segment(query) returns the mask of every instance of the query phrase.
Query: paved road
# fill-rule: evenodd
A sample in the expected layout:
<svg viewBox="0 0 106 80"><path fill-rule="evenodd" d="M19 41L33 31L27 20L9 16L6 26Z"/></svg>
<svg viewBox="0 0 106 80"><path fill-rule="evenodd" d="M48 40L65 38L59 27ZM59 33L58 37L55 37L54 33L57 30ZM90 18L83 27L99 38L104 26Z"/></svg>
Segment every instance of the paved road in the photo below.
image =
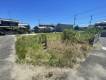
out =
<svg viewBox="0 0 106 80"><path fill-rule="evenodd" d="M97 50L92 51L90 56L86 59L86 61L82 63L80 69L79 67L78 73L77 71L74 75L70 75L70 79L68 80L106 80L106 50L103 50L102 48ZM99 38L101 39L99 39L102 46L102 47L106 47L106 36L105 38L101 37Z"/></svg>
<svg viewBox="0 0 106 80"><path fill-rule="evenodd" d="M0 80L12 80L11 77L11 70L13 66L13 63L10 61L8 59L12 53L13 49L13 44L14 46L15 42L14 36L0 36Z"/></svg>
<svg viewBox="0 0 106 80"><path fill-rule="evenodd" d="M101 44L102 44L103 47L106 47L106 37L102 37L99 39Z"/></svg>

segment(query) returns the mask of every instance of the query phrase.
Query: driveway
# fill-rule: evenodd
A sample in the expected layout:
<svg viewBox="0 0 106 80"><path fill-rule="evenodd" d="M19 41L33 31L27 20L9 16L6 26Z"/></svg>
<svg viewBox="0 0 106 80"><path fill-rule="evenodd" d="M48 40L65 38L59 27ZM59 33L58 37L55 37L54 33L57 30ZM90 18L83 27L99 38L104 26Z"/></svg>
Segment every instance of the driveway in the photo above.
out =
<svg viewBox="0 0 106 80"><path fill-rule="evenodd" d="M11 70L13 67L13 60L10 60L13 58L10 59L11 56L12 58L11 54L15 53L13 52L14 50L15 41L15 37L11 35L12 36L0 36L0 80L12 80L11 77Z"/></svg>

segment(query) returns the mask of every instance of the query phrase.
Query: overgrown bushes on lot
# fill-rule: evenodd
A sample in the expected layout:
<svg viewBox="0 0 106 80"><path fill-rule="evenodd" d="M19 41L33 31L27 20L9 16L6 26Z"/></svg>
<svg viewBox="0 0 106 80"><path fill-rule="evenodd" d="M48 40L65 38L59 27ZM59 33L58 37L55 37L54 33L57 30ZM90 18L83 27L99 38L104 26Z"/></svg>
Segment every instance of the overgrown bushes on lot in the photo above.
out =
<svg viewBox="0 0 106 80"><path fill-rule="evenodd" d="M64 32L62 34L62 40L65 41L69 41L70 43L70 41L74 43L76 42L77 43L84 43L82 42L87 43L91 43L89 44L93 43L95 36L95 35L100 33L101 31L101 29L97 28L89 28L84 31L77 31L72 29L68 29L64 30Z"/></svg>
<svg viewBox="0 0 106 80"><path fill-rule="evenodd" d="M89 42L87 40L90 38L88 36L90 35L86 33L88 32L83 32L77 31L73 29L68 29L64 30L64 32L62 34L62 40L66 42L77 43L75 44L83 42Z"/></svg>
<svg viewBox="0 0 106 80"><path fill-rule="evenodd" d="M66 29L63 31L62 38L64 40L70 40L72 42L76 42L77 40L76 35L76 31L75 31L72 29Z"/></svg>
<svg viewBox="0 0 106 80"><path fill-rule="evenodd" d="M26 63L36 65L42 65L58 67L71 67L71 68L76 64L80 63L81 60L86 57L88 52L90 49L90 45L87 43L79 43L77 42L78 40L77 36L79 36L80 39L79 32L77 35L77 32L70 30L71 31L67 30L62 33L64 34L60 33L41 34L30 36L19 36L17 37L16 46L17 62L20 63ZM44 44L45 42L47 47L45 49L43 44L42 43L42 41ZM66 42L67 41L69 43L67 45ZM66 40L64 43L63 40L65 40ZM62 34L62 38L61 36Z"/></svg>
<svg viewBox="0 0 106 80"><path fill-rule="evenodd" d="M86 30L85 31L83 34L85 34L87 38L86 39L88 42L89 40L90 45L91 43L92 45L95 38L95 35L97 35L101 33L103 31L99 28L89 28Z"/></svg>
<svg viewBox="0 0 106 80"><path fill-rule="evenodd" d="M53 55L52 60L56 62L52 63L51 62L52 66L55 65L53 66L66 67L72 67L76 64L80 63L80 59L81 60L86 57L87 57L87 54L90 49L90 45L88 44L79 44L73 43L73 44L68 42L68 43L67 45L64 41L64 43L60 41L57 41L53 42L55 41L52 41L48 42L48 49L49 53Z"/></svg>

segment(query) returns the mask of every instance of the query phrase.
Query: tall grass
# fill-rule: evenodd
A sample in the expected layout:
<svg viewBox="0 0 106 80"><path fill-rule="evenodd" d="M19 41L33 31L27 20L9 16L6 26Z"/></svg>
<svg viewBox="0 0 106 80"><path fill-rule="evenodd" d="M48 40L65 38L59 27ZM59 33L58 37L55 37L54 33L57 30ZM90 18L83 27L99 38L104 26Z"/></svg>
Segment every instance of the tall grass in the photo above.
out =
<svg viewBox="0 0 106 80"><path fill-rule="evenodd" d="M56 33L58 34L52 33L48 34L41 34L30 36L19 36L17 37L16 46L17 62L22 63L26 63L36 65L42 65L58 67L71 67L71 68L76 64L80 63L80 61L78 61L86 57L88 50L89 52L90 46L88 43L80 44L82 43L75 43L77 42L73 40L78 40L76 37L77 34L71 34L69 35L74 35L74 37L70 38L72 36L68 36L69 39L72 40L71 42L69 40L67 45L65 40L63 43L62 39L63 39L62 33ZM42 44L42 40L43 42L47 41L47 47L46 49L42 48L44 47ZM67 34L69 34L68 32ZM73 41L73 44L72 42Z"/></svg>

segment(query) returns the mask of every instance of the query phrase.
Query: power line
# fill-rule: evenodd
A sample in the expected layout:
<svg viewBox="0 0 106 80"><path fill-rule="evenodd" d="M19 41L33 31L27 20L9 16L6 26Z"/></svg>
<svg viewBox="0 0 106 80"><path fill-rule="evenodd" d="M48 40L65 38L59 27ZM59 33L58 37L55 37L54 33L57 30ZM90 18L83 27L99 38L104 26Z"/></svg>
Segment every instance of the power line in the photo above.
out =
<svg viewBox="0 0 106 80"><path fill-rule="evenodd" d="M75 14L79 15L88 14L88 13L100 10L106 8L106 4L104 5L103 5L99 7L95 7L95 8L84 11L77 13Z"/></svg>
<svg viewBox="0 0 106 80"><path fill-rule="evenodd" d="M80 16L84 14L88 14L88 13L100 10L105 8L105 5L102 6L93 8L94 9L91 9L77 13L78 14L74 15L74 25L73 23L74 27L76 24L77 18L80 14ZM90 20L89 25L91 25L92 24L93 16L90 16Z"/></svg>

